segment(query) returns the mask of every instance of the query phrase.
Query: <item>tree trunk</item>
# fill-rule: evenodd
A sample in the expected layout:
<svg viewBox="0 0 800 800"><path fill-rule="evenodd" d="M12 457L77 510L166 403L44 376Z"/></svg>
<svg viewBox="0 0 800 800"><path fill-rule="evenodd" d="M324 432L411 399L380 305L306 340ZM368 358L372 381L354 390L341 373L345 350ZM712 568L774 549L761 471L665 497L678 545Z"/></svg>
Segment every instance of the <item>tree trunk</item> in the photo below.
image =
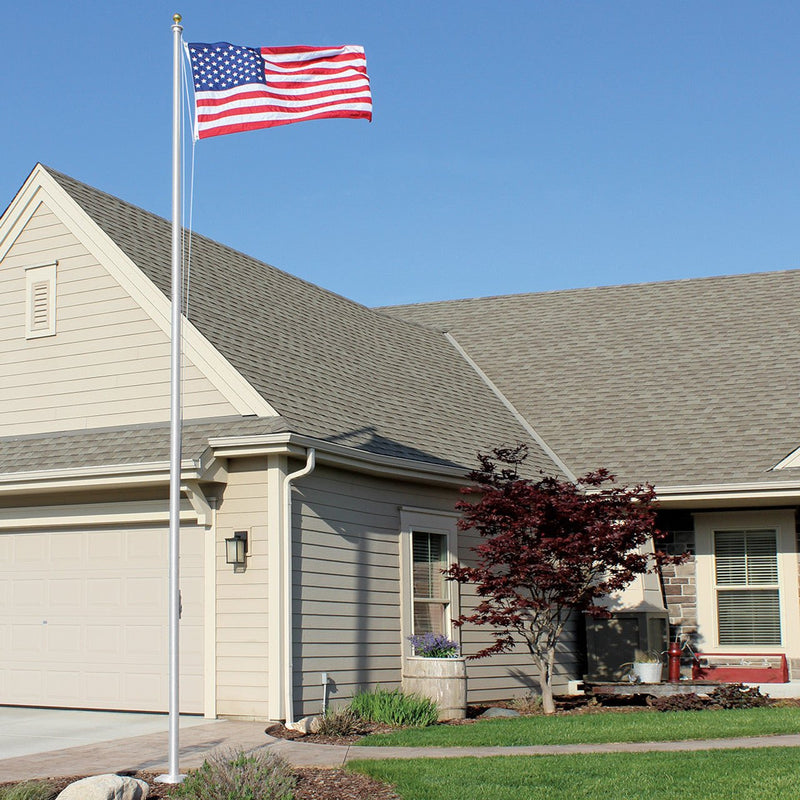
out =
<svg viewBox="0 0 800 800"><path fill-rule="evenodd" d="M542 709L545 714L554 714L556 710L553 696L551 678L552 680L552 665L554 653L548 652L547 657L537 657L535 660L539 670L542 701Z"/></svg>

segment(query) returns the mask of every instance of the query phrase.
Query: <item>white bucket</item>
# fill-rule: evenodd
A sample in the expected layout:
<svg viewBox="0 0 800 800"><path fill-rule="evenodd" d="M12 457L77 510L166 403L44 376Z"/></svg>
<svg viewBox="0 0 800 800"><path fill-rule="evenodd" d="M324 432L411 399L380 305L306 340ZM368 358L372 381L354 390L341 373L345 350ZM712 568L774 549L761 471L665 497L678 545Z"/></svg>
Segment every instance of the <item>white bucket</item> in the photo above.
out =
<svg viewBox="0 0 800 800"><path fill-rule="evenodd" d="M642 683L661 683L663 666L660 662L655 663L639 662L634 662L632 671L635 679Z"/></svg>

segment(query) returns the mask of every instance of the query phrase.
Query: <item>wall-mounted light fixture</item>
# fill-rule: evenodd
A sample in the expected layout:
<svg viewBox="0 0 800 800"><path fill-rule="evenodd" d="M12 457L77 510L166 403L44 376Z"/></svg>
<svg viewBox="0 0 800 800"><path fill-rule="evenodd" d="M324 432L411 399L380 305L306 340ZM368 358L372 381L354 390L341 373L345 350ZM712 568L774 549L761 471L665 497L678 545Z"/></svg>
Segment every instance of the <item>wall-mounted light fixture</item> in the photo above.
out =
<svg viewBox="0 0 800 800"><path fill-rule="evenodd" d="M233 537L225 539L226 551L226 563L232 565L236 568L240 568L245 566L248 549L248 535L247 531L238 531L234 533Z"/></svg>

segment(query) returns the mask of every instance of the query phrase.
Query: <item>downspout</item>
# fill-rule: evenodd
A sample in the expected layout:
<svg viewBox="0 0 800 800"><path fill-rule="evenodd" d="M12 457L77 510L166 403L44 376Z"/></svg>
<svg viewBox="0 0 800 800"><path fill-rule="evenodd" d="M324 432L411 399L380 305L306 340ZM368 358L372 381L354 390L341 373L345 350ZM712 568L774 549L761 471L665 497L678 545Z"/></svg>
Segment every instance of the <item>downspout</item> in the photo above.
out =
<svg viewBox="0 0 800 800"><path fill-rule="evenodd" d="M284 590L284 642L285 664L284 679L285 701L285 724L294 723L293 695L293 596L292 563L293 559L292 536L292 482L311 473L315 467L315 448L308 448L306 465L301 469L285 476L283 480L283 516L284 554L283 574Z"/></svg>

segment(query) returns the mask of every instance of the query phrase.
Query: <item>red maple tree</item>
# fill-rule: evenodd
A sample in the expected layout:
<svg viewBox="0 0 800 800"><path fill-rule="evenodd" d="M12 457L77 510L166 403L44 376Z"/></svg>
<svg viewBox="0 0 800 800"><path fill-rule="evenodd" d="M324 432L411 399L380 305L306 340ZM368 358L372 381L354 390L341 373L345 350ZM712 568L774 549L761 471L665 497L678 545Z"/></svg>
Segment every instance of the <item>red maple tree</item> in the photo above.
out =
<svg viewBox="0 0 800 800"><path fill-rule="evenodd" d="M453 565L445 571L447 579L475 585L480 601L471 614L463 614L454 624L469 623L492 626L495 643L471 657L478 658L510 650L517 641L525 643L539 673L544 713L554 713L552 682L557 644L571 615L581 611L600 618L612 616L597 600L626 586L639 574L657 569L657 561L676 560L659 552L657 560L639 549L651 538L661 536L655 529L654 488L650 485L618 488L608 470L593 471L574 483L547 476L534 480L519 476L519 467L528 455L526 446L495 449L491 454L478 456L482 467L469 474L475 485L464 489L465 493L480 495L477 502L458 501L460 530L477 530L485 540L472 550L476 555L476 566Z"/></svg>

